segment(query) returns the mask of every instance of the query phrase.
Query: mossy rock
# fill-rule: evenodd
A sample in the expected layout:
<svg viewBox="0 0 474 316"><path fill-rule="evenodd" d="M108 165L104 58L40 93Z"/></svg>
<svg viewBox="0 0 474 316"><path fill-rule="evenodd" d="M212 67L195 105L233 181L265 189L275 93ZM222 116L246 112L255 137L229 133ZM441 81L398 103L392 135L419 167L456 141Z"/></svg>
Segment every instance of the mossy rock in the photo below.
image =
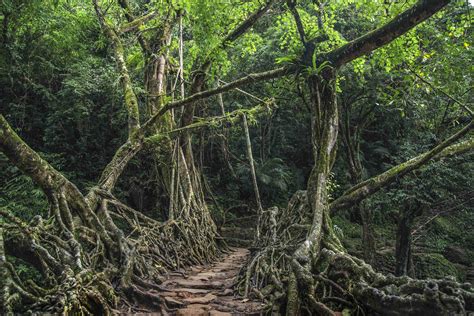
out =
<svg viewBox="0 0 474 316"><path fill-rule="evenodd" d="M460 264L468 266L472 264L473 262L474 257L470 251L454 245L449 245L444 249L443 253L444 257L448 259L451 262Z"/></svg>
<svg viewBox="0 0 474 316"><path fill-rule="evenodd" d="M361 239L362 232L361 231L361 226L358 224L350 222L349 220L341 216L334 216L332 219L334 226L337 227L336 231L338 234L340 238L356 238Z"/></svg>
<svg viewBox="0 0 474 316"><path fill-rule="evenodd" d="M385 274L394 272L394 268L396 261L394 253L395 251L392 247L389 247L378 250L375 255L375 259L374 268L379 272L385 273Z"/></svg>
<svg viewBox="0 0 474 316"><path fill-rule="evenodd" d="M357 256L361 256L362 254L362 250L361 239L359 238L348 238L346 237L341 240L344 247L346 248L348 252Z"/></svg>
<svg viewBox="0 0 474 316"><path fill-rule="evenodd" d="M455 265L448 260L442 255L438 253L425 253L423 254L415 254L413 259L415 268L416 278L433 278L437 279L446 277L447 276L453 276L459 279L463 277L459 272Z"/></svg>
<svg viewBox="0 0 474 316"><path fill-rule="evenodd" d="M468 275L470 271L470 268L467 266L460 264L455 263L454 265L456 268L458 272L458 278L460 282L467 282L468 280Z"/></svg>

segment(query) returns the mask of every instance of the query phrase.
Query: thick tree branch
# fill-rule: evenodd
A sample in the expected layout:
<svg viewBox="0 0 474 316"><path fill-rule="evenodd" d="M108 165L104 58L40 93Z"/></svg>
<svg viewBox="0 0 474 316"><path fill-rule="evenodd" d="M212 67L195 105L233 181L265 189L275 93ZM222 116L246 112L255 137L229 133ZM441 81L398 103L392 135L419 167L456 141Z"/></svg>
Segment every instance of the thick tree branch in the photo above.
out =
<svg viewBox="0 0 474 316"><path fill-rule="evenodd" d="M218 46L213 50L226 48L229 44L237 39L251 28L258 20L261 16L267 12L275 0L267 0L265 5L253 13L245 20L241 23L222 40ZM194 74L191 86L191 95L201 91L204 85L207 71L208 71L213 61L215 54L210 54L208 55L197 69ZM194 114L194 107L189 107L184 110L182 117L181 125L184 126L191 124Z"/></svg>
<svg viewBox="0 0 474 316"><path fill-rule="evenodd" d="M268 0L264 6L260 8L249 16L246 20L241 23L231 32L225 37L220 46L223 47L227 46L229 43L234 41L246 32L256 23L258 19L266 13L275 1L276 0Z"/></svg>
<svg viewBox="0 0 474 316"><path fill-rule="evenodd" d="M323 55L321 59L330 61L336 67L341 66L359 57L367 54L387 44L402 35L440 10L450 2L450 0L419 0L414 6L397 16L387 24L352 41L338 48Z"/></svg>
<svg viewBox="0 0 474 316"><path fill-rule="evenodd" d="M436 159L449 156L459 155L474 149L474 138L472 137L462 142L453 145L455 142L470 132L474 126L473 120L468 125L429 151L415 157L407 161L388 170L381 174L362 182L346 191L343 195L330 204L331 212L354 204L371 195L412 171L421 167L434 158Z"/></svg>
<svg viewBox="0 0 474 316"><path fill-rule="evenodd" d="M135 20L135 18L131 11L131 9L128 0L118 0L118 2L121 7L124 11L125 16L127 20L129 23ZM144 37L141 33L137 33L137 37L141 47L144 54L149 54L151 53L151 49L148 43Z"/></svg>
<svg viewBox="0 0 474 316"><path fill-rule="evenodd" d="M64 177L45 161L32 149L25 143L21 139L12 129L4 117L0 113L0 151L4 153L19 169L32 178L34 182L42 188L47 193L55 190L67 181Z"/></svg>
<svg viewBox="0 0 474 316"><path fill-rule="evenodd" d="M287 0L287 4L290 11L294 18L296 24L300 39L303 45L306 46L306 37L303 24L300 16L297 10L296 5L296 1L294 0Z"/></svg>
<svg viewBox="0 0 474 316"><path fill-rule="evenodd" d="M98 185L103 190L110 192L114 188L117 181L122 172L125 168L128 163L142 148L142 139L137 137L136 139L129 140L120 147L116 152L112 159L103 171L99 180Z"/></svg>
<svg viewBox="0 0 474 316"><path fill-rule="evenodd" d="M177 128L165 133L171 137L175 137L185 131L195 130L202 128L220 126L224 122L228 123L232 125L235 124L242 119L244 115L258 115L265 112L269 111L269 107L273 104L273 100L262 100L262 103L257 105L253 108L236 110L219 116L209 117L197 120L193 123L183 127ZM159 134L144 138L145 142L151 141L162 138L164 134Z"/></svg>
<svg viewBox="0 0 474 316"><path fill-rule="evenodd" d="M106 236L105 231L94 213L86 202L84 197L77 187L46 161L42 158L20 138L10 126L4 117L0 114L0 152L3 152L11 162L25 174L31 178L42 190L50 201L55 198L53 197L60 192L67 193L69 206L74 214L78 215L88 227L100 230L101 236Z"/></svg>
<svg viewBox="0 0 474 316"><path fill-rule="evenodd" d="M281 67L276 69L259 73L250 74L246 76L216 88L196 93L184 99L168 103L146 122L142 126L141 130L145 133L149 131L150 127L162 116L171 109L192 104L196 101L241 87L250 83L281 77L289 73L291 69L287 67Z"/></svg>
<svg viewBox="0 0 474 316"><path fill-rule="evenodd" d="M152 19L157 16L157 12L153 11L138 18L133 19L135 20L130 21L122 26L120 28L119 32L121 33L125 33L130 31L135 30L141 26L148 21Z"/></svg>
<svg viewBox="0 0 474 316"><path fill-rule="evenodd" d="M99 7L97 0L93 0L93 4L100 24L102 29L111 42L114 51L117 67L119 72L125 100L124 100L128 113L129 137L133 135L140 127L139 117L138 100L133 89L133 87L126 64L124 54L124 48L119 37L113 28L108 24Z"/></svg>
<svg viewBox="0 0 474 316"><path fill-rule="evenodd" d="M97 0L93 0L93 4L100 24L103 31L109 39L113 48L117 66L121 79L121 83L124 96L124 101L128 114L128 139L116 152L114 156L103 171L100 178L99 183L100 188L107 191L112 191L119 177L128 163L142 147L142 141L139 118L138 99L133 89L133 86L125 60L124 52L124 48L120 39L116 32L107 22L98 4ZM129 7L127 0L120 0L119 3L125 11L126 18L130 21L135 21ZM91 193L87 196L90 204L95 206ZM142 46L145 51L148 46L143 40ZM153 17L154 13L149 16Z"/></svg>

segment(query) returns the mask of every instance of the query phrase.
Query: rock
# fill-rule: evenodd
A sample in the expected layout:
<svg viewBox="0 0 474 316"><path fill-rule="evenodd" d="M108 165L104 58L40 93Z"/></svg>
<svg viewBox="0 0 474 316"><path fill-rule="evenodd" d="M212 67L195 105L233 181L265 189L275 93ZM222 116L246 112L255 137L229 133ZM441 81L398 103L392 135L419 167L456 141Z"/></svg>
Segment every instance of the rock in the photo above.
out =
<svg viewBox="0 0 474 316"><path fill-rule="evenodd" d="M188 308L176 310L176 316L209 316L209 312L203 309L197 308L188 307Z"/></svg>
<svg viewBox="0 0 474 316"><path fill-rule="evenodd" d="M214 300L217 296L210 293L204 296L198 297L188 298L184 299L185 302L191 304L208 304Z"/></svg>
<svg viewBox="0 0 474 316"><path fill-rule="evenodd" d="M202 281L196 280L176 280L174 283L180 287L192 288L199 289L218 289L222 287L224 283L216 281L214 282L203 283Z"/></svg>
<svg viewBox="0 0 474 316"><path fill-rule="evenodd" d="M457 263L469 266L471 263L471 259L470 261L469 255L466 251L456 246L450 245L449 245L444 249L443 253L444 257L450 261L450 262Z"/></svg>
<svg viewBox="0 0 474 316"><path fill-rule="evenodd" d="M172 308L179 308L184 306L186 305L182 302L178 300L171 297L165 296L164 299L167 306L167 307Z"/></svg>
<svg viewBox="0 0 474 316"><path fill-rule="evenodd" d="M210 311L209 316L232 316L232 314L227 312L223 312L215 310L211 310L213 311Z"/></svg>
<svg viewBox="0 0 474 316"><path fill-rule="evenodd" d="M208 316L227 316L235 314L241 315L244 314L260 314L264 306L259 303L252 301L248 301L242 302L242 298L238 299L234 297L234 292L231 287L235 282L236 276L248 257L249 251L245 249L233 249L232 253L221 257L221 261L217 261L212 265L194 267L186 271L183 270L166 275L170 278L161 284L160 289L160 294L167 306L172 310L172 315ZM188 273L185 277L181 275Z"/></svg>
<svg viewBox="0 0 474 316"><path fill-rule="evenodd" d="M225 296L231 295L233 294L233 290L229 288L225 289L220 295Z"/></svg>
<svg viewBox="0 0 474 316"><path fill-rule="evenodd" d="M194 288L174 288L173 291L176 292L185 292L193 294L206 294L210 292L210 290Z"/></svg>

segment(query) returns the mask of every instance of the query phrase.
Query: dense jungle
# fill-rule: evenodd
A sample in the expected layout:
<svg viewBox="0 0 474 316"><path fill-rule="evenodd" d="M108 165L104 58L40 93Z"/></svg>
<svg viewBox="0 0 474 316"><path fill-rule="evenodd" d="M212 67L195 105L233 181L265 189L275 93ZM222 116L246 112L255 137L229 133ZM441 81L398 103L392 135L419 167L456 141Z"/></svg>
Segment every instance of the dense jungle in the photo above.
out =
<svg viewBox="0 0 474 316"><path fill-rule="evenodd" d="M473 1L465 0L1 0L0 9L0 315L110 315L114 314L201 315L469 315L474 312L474 244Z"/></svg>

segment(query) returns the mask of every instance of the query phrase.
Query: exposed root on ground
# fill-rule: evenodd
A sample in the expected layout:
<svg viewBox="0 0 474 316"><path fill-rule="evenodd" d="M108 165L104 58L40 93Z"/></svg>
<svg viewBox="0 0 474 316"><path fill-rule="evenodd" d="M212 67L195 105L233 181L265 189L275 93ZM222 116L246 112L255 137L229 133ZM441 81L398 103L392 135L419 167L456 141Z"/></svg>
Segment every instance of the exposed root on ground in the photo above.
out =
<svg viewBox="0 0 474 316"><path fill-rule="evenodd" d="M323 235L321 247L317 253L311 252L306 256L298 255L297 250L308 242L306 237L310 227L311 219L305 191L299 191L294 195L285 209L271 208L265 211L261 229L262 233L261 243L254 253L240 278L239 287L241 293L247 296L261 298L266 301L268 309L275 313L295 313L295 307L299 313L306 314L335 315L336 311L347 310L357 315L366 315L374 312L395 315L428 314L432 315L465 314L474 310L474 290L469 283L462 284L450 278L438 280L420 280L403 277L388 276L375 272L372 267L361 260L348 254L341 246L327 219L323 220Z"/></svg>
<svg viewBox="0 0 474 316"><path fill-rule="evenodd" d="M160 298L148 291L162 282L161 276L167 271L211 261L216 258L219 253L216 243L216 231L207 209L198 208L197 202L183 211L175 220L160 222L145 216L120 202L109 193L95 188L92 192L99 203L95 213L90 210L88 225L84 225L84 220L74 218L70 210L78 206L68 201L68 195L59 193L59 200L53 200L47 219L37 215L30 223L26 223L5 210L0 211L7 221L4 225L5 247L6 253L23 260L39 271L45 280L40 284L21 280L14 268L8 261L4 263L8 277L3 288L7 288L5 301L6 311L12 311L20 305L32 310L56 313L69 312L81 312L85 314L106 314L112 312L118 305L120 301L124 304L150 305L156 310L159 306Z"/></svg>

